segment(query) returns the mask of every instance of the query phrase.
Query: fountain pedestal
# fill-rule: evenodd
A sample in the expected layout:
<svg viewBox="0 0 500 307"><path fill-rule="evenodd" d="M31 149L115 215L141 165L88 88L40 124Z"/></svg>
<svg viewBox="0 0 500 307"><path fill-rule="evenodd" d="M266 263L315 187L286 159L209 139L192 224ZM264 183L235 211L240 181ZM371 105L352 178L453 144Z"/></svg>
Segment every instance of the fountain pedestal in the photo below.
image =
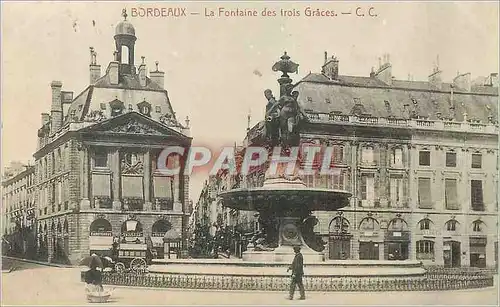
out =
<svg viewBox="0 0 500 307"><path fill-rule="evenodd" d="M324 260L324 253L315 251L308 246L303 237L300 229L302 218L298 217L279 217L277 220L279 224L279 246L271 251L260 251L253 249L244 252L242 257L244 261L263 262L286 262L291 263L295 255L293 248L295 246L300 246L305 262L319 262Z"/></svg>

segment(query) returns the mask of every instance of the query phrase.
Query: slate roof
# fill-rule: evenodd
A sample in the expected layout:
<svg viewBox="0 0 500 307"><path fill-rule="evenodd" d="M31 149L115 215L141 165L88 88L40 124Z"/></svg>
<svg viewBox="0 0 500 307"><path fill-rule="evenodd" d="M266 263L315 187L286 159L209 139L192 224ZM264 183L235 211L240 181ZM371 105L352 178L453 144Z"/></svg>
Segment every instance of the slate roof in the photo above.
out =
<svg viewBox="0 0 500 307"><path fill-rule="evenodd" d="M467 119L478 120L486 124L490 115L496 121L498 106L498 88L489 86L472 86L471 93L455 87L452 96L450 83L443 83L441 90L436 90L429 82L393 80L392 85L390 86L374 77L339 76L338 80L331 81L325 75L318 73L310 73L296 84L295 88L299 93L298 101L303 109L310 112L327 113L337 112L345 115L352 114L353 107L357 104L361 104L366 112L372 116L381 117L410 118L410 113L433 120L438 119L438 111L443 118L452 118L457 121L463 121L463 114L467 112Z"/></svg>
<svg viewBox="0 0 500 307"><path fill-rule="evenodd" d="M146 86L141 86L140 83L138 74L130 75L126 74L120 75L119 83L115 85L110 82L109 76L110 75L106 74L95 82L94 87L105 88L122 88L142 90L148 90L165 91L161 87L154 82L152 82L150 78L146 77Z"/></svg>

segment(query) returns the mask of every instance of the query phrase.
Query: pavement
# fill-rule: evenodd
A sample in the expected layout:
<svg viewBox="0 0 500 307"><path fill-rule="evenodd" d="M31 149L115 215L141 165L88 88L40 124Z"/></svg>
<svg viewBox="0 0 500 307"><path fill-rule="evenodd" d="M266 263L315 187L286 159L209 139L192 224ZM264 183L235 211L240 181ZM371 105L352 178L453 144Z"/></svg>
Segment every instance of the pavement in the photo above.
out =
<svg viewBox="0 0 500 307"><path fill-rule="evenodd" d="M177 289L162 289L119 287L105 286L114 290L111 299L107 304L112 305L212 305L368 305L372 306L407 305L498 305L498 279L496 275L495 280L495 287L480 289L451 291L427 292L306 292L307 299L303 301L296 300L290 301L285 299L285 292L197 290ZM80 273L83 268L71 268L49 267L31 263L24 263L18 262L15 270L9 272L2 272L2 306L11 305L59 305L70 306L95 305L87 303L84 292L84 285L80 280Z"/></svg>

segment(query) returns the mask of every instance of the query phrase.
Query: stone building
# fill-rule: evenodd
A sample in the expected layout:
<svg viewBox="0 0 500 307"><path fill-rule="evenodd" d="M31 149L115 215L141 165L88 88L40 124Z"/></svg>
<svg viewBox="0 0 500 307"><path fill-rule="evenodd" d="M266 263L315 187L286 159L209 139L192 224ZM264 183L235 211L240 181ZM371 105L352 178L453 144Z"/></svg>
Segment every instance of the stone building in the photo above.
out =
<svg viewBox="0 0 500 307"><path fill-rule="evenodd" d="M294 85L294 90L299 92L298 100L301 110L307 116L300 135L302 144L333 147L333 164L341 171L334 175L311 175L303 178L308 186L346 190L352 193L351 204L338 212L313 212L319 221L314 230L326 243L325 255L327 259L363 259L384 260L417 259L427 265L464 266L492 266L496 264L498 249L497 227L498 147L498 74L492 73L489 77L472 80L470 74L458 74L450 84L443 81L439 67L435 67L427 81L399 80L392 75L392 67L388 54L380 60L379 68L366 77L339 75L339 60L334 57L328 58L325 52L325 60L320 73L310 73ZM259 123L248 132L246 142L250 145L259 145L263 124ZM247 186L260 186L263 181L263 172L256 172L244 181Z"/></svg>
<svg viewBox="0 0 500 307"><path fill-rule="evenodd" d="M105 254L109 252L113 242L119 238L146 240L155 252L155 257L163 257L163 238L168 231L170 237L177 236L185 248L190 207L188 197L189 177L182 175L183 160L169 157L170 165L181 165L181 176L165 176L157 169L157 159L162 149L170 145L189 147L191 143L188 118L185 125L178 122L164 86L164 72L160 71L157 62L155 69L148 74L144 56L139 66L135 65L135 45L137 38L134 27L127 19L126 12L123 19L116 27L114 60L109 63L102 76L95 49L90 48L89 85L80 93L73 98L73 92L63 90L62 82L52 81L52 102L50 114L41 114L42 123L38 133L38 147L34 154L37 197L36 205L38 245L42 253L46 251L49 261L76 261L92 252Z"/></svg>
<svg viewBox="0 0 500 307"><path fill-rule="evenodd" d="M31 165L25 165L21 163L13 163L4 170L2 184L2 218L4 245L5 249L2 251L5 253L27 258L34 258L36 250L35 241L35 175L35 167Z"/></svg>

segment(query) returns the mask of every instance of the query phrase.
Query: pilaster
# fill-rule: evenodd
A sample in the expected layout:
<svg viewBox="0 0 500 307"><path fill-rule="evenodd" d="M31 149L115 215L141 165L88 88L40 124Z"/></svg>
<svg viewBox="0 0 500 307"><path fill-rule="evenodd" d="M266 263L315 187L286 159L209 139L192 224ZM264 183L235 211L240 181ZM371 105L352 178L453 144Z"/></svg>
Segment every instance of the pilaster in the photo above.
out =
<svg viewBox="0 0 500 307"><path fill-rule="evenodd" d="M116 149L112 152L111 157L112 179L112 185L113 193L112 204L113 210L117 211L121 210L121 179L120 160L120 156L119 149Z"/></svg>
<svg viewBox="0 0 500 307"><path fill-rule="evenodd" d="M144 189L145 204L144 209L146 211L151 211L152 209L151 194L151 184L152 180L151 175L151 159L150 152L149 150L144 153Z"/></svg>
<svg viewBox="0 0 500 307"><path fill-rule="evenodd" d="M87 146L83 146L80 151L81 163L80 165L81 169L81 181L80 179L81 194L82 196L80 204L80 208L84 210L90 209L89 188L89 171L90 167L89 150Z"/></svg>

